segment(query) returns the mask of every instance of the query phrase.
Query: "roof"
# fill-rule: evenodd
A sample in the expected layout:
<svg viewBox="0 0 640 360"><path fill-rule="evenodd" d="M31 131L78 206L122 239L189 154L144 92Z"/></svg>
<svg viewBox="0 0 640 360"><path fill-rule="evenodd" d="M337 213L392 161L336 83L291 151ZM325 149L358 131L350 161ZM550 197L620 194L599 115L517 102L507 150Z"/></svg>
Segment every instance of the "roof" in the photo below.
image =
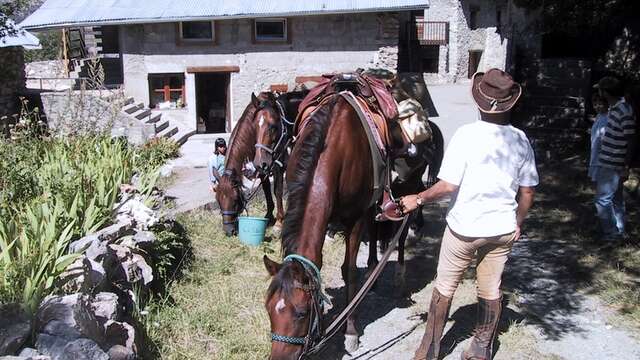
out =
<svg viewBox="0 0 640 360"><path fill-rule="evenodd" d="M39 40L37 37L15 25L15 24L11 19L7 19L6 22L7 27L11 28L12 27L16 30L14 34L8 34L0 38L0 48L7 47L21 46L27 49L37 49L41 48Z"/></svg>
<svg viewBox="0 0 640 360"><path fill-rule="evenodd" d="M237 0L71 0L47 0L43 5L19 25L27 29L40 29L62 27L104 25L182 21L189 20L207 20L212 19L293 16L346 13L415 10L428 8L428 0L272 0L265 1Z"/></svg>

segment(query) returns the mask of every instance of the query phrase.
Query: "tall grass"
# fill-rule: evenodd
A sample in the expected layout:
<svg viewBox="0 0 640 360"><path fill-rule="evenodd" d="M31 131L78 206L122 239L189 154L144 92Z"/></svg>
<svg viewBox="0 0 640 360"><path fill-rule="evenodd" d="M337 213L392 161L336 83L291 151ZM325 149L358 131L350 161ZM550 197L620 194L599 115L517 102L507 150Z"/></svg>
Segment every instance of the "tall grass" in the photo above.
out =
<svg viewBox="0 0 640 360"><path fill-rule="evenodd" d="M120 185L129 181L135 172L140 174L140 185L146 195L150 194L156 180L159 160L152 164L145 161L149 149L134 149L122 141L100 136L65 138L51 138L35 136L14 136L12 140L0 140L0 207L0 303L18 302L24 305L25 309L34 312L43 297L55 290L59 274L80 255L67 253L68 244L75 239L98 230L111 222L113 208L118 199Z"/></svg>

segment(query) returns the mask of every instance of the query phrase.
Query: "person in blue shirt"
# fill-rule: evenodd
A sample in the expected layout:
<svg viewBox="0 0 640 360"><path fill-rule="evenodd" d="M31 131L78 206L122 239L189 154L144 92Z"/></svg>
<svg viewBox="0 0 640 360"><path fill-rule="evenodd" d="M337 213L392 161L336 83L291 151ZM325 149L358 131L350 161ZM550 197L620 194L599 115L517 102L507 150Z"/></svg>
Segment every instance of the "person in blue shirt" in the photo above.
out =
<svg viewBox="0 0 640 360"><path fill-rule="evenodd" d="M608 120L608 106L605 99L597 94L593 94L592 101L593 106L597 113L594 123L591 129L591 149L588 175L593 182L596 182L596 178L599 167L599 163L598 159L602 140Z"/></svg>
<svg viewBox="0 0 640 360"><path fill-rule="evenodd" d="M208 173L212 191L215 192L218 184L218 178L221 177L224 171L225 162L225 158L227 147L225 140L222 138L217 138L215 142L214 148L214 152L209 159L208 164Z"/></svg>

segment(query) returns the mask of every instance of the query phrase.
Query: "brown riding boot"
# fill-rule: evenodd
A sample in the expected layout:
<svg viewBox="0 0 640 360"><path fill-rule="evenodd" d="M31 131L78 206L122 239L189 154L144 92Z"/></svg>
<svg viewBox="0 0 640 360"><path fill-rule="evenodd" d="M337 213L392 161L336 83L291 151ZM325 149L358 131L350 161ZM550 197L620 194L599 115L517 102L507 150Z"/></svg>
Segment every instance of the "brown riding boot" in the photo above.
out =
<svg viewBox="0 0 640 360"><path fill-rule="evenodd" d="M441 338L448 316L452 299L441 295L438 290L434 287L427 320L425 333L422 339L421 343L414 356L414 360L427 360L438 359Z"/></svg>
<svg viewBox="0 0 640 360"><path fill-rule="evenodd" d="M493 342L497 331L501 310L501 299L489 300L478 298L478 303L477 322L474 332L474 336L468 348L462 353L461 360L492 360Z"/></svg>

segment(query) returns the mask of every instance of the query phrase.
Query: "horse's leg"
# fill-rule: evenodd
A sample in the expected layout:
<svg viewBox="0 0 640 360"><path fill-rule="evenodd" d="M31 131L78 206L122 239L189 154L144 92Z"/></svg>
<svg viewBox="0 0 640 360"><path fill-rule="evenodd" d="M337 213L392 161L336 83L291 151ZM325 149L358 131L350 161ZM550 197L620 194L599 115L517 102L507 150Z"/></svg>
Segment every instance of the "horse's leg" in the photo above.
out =
<svg viewBox="0 0 640 360"><path fill-rule="evenodd" d="M267 211L265 216L268 220L268 225L273 225L274 221L275 221L273 216L274 204L271 191L271 186L270 181L268 176L264 176L261 182L267 205Z"/></svg>
<svg viewBox="0 0 640 360"><path fill-rule="evenodd" d="M284 176L282 168L276 168L274 171L274 190L276 201L277 208L276 217L276 222L273 229L279 232L282 228L284 216L283 195L283 186Z"/></svg>
<svg viewBox="0 0 640 360"><path fill-rule="evenodd" d="M350 231L347 231L348 237L345 254L344 262L341 269L343 278L347 290L346 295L347 305L354 298L357 288L357 270L356 261L361 237L363 230L366 217L362 217ZM347 352L355 352L358 348L358 340L359 336L356 326L356 316L353 314L347 319L345 335L345 348Z"/></svg>

